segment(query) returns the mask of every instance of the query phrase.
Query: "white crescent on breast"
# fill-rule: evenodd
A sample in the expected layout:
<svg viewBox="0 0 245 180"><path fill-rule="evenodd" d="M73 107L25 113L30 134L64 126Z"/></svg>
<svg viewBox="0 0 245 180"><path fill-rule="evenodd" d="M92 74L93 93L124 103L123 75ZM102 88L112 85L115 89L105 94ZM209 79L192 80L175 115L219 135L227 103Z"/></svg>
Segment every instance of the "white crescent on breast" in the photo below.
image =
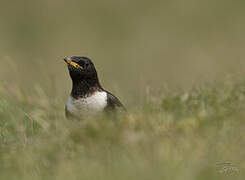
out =
<svg viewBox="0 0 245 180"><path fill-rule="evenodd" d="M107 93L105 92L95 92L95 93L88 97L76 99L71 96L68 99L68 101L66 105L67 111L76 116L84 115L84 113L93 114L97 112L103 111L107 104Z"/></svg>

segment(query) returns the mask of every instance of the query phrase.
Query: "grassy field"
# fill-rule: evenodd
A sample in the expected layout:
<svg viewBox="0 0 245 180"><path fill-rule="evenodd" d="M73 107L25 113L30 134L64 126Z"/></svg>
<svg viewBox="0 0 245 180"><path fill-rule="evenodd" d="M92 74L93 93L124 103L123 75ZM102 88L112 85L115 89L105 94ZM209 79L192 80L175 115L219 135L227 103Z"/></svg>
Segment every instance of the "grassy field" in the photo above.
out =
<svg viewBox="0 0 245 180"><path fill-rule="evenodd" d="M244 1L216 0L172 0L136 0L132 1L124 0L74 0L10 1L2 0L0 8L0 174L0 180L50 180L57 179L120 180L131 179L135 180L162 179L170 180L245 179L245 138L244 134L245 120L245 50L245 5ZM71 90L71 83L63 57L74 55L89 56L97 68L103 87L119 97L129 111L114 119L101 115L82 122L66 121L64 114L64 107Z"/></svg>
<svg viewBox="0 0 245 180"><path fill-rule="evenodd" d="M0 94L0 157L1 161L0 170L0 179L46 179L107 179L193 179L197 180L212 179L244 179L244 173L245 163L244 158L245 138L244 133L245 84L244 80L226 79L225 82L196 87L188 91L175 90L169 91L165 89L162 94L160 99L153 96L142 104L115 119L99 116L82 122L72 121L67 121L64 116L64 105L60 99L47 97L40 88L32 98L18 91L10 94L8 90L1 89Z"/></svg>

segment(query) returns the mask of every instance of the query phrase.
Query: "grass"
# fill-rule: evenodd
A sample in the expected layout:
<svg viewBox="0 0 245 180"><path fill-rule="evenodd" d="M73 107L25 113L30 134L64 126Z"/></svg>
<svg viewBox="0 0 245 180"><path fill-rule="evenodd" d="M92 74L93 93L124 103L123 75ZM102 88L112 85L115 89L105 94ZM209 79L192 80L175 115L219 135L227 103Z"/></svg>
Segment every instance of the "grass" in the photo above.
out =
<svg viewBox="0 0 245 180"><path fill-rule="evenodd" d="M143 105L136 104L136 108L129 108L127 113L121 115L116 119L109 118L101 115L95 118L90 118L83 122L67 121L64 116L64 103L61 99L48 97L41 88L38 88L35 95L29 96L17 88L12 92L5 88L0 89L0 179L32 180L75 179L103 180L126 179L186 179L190 180L223 179L244 179L245 175L243 171L245 164L244 158L245 138L243 134L245 126L244 121L245 115L244 111L245 105L245 80L227 79L223 83L204 84L187 91L162 89L160 100L154 95L149 94L147 100Z"/></svg>
<svg viewBox="0 0 245 180"><path fill-rule="evenodd" d="M48 180L61 179L116 180L131 179L135 180L162 179L171 180L244 179L245 157L244 121L245 117L245 81L244 77L245 57L244 19L245 11L244 1L217 1L213 0L199 1L188 0L164 1L157 0L153 1L142 0L130 1L121 0L69 1L48 0L36 1L5 1L1 2L0 21L0 57L1 61L0 72L0 180ZM64 116L64 107L71 85L66 66L62 59L73 55L88 56L93 60L104 88L116 94L127 107L128 112L114 119L101 115L82 122L67 121ZM225 75L232 72L242 72L226 79ZM184 89L175 89L176 85Z"/></svg>

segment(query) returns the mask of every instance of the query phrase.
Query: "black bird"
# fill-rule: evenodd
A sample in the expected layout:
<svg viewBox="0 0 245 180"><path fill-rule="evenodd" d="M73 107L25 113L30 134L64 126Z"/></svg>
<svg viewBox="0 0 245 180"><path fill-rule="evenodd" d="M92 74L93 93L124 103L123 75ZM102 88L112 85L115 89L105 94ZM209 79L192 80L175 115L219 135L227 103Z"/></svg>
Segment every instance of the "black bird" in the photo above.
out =
<svg viewBox="0 0 245 180"><path fill-rule="evenodd" d="M99 81L98 77L97 72L92 61L88 57L74 56L70 57L72 58L64 58L64 60L67 64L69 71L70 76L72 80L72 90L65 108L66 112L66 118L77 118L82 119L87 117L98 112L114 112L118 110L122 111L126 110L122 104L119 99L109 92L103 89Z"/></svg>

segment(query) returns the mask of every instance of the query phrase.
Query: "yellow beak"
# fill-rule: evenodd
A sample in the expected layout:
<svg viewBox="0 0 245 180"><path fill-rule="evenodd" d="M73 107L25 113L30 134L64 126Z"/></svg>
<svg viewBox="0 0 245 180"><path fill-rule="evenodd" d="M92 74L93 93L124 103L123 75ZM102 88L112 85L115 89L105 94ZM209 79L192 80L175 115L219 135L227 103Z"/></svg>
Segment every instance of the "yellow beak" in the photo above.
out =
<svg viewBox="0 0 245 180"><path fill-rule="evenodd" d="M67 64L68 65L69 65L75 68L83 69L83 67L82 67L78 64L70 60L72 59L69 58L64 58L64 60Z"/></svg>

